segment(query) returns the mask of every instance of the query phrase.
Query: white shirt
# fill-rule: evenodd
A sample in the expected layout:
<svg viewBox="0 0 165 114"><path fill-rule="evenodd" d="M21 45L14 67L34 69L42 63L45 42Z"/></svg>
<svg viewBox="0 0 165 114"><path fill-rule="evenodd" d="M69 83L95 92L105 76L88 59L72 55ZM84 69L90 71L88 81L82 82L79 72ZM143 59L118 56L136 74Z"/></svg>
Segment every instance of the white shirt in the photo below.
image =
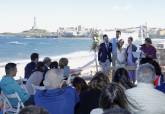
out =
<svg viewBox="0 0 165 114"><path fill-rule="evenodd" d="M125 49L122 49L120 52L119 49L117 49L117 60L118 62L123 64L124 63L126 62Z"/></svg>
<svg viewBox="0 0 165 114"><path fill-rule="evenodd" d="M165 94L155 89L153 85L151 84L139 83L137 86L137 87L130 89L126 90L126 94L129 101L133 104L141 110L136 110L132 108L131 110L132 114L165 114Z"/></svg>

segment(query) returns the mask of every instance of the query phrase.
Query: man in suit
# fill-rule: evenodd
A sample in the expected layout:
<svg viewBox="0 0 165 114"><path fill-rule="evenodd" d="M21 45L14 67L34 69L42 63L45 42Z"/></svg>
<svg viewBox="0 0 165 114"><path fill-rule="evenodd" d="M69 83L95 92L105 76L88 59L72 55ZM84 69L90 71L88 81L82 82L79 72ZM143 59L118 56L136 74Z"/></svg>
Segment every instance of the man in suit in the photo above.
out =
<svg viewBox="0 0 165 114"><path fill-rule="evenodd" d="M103 36L103 40L104 42L100 44L99 49L98 56L98 60L103 72L108 76L110 71L111 57L112 47L112 43L109 42L108 37L106 34L104 35Z"/></svg>

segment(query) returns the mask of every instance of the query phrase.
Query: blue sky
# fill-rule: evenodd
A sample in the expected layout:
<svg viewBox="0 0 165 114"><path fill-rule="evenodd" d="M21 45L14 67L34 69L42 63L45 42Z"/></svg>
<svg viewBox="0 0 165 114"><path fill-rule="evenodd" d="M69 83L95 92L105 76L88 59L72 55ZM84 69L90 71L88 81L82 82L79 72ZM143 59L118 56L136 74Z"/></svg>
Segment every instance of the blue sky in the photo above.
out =
<svg viewBox="0 0 165 114"><path fill-rule="evenodd" d="M21 32L19 31L30 29L33 23L33 17L36 16L37 20L37 24L38 28L44 28L50 31L56 31L57 28L61 26L73 26L82 25L86 27L107 28L113 28L124 27L137 26L143 24L147 22L149 26L154 27L165 27L165 16L163 12L165 11L165 0L0 0L0 32Z"/></svg>

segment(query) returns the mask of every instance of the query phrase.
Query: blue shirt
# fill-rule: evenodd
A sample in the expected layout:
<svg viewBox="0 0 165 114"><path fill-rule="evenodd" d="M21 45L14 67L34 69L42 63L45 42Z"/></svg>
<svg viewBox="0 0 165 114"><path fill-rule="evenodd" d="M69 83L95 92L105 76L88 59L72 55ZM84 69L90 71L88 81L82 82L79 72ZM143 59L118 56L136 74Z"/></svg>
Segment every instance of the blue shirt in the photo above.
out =
<svg viewBox="0 0 165 114"><path fill-rule="evenodd" d="M112 38L111 42L112 44L112 54L116 54L117 52L117 38Z"/></svg>
<svg viewBox="0 0 165 114"><path fill-rule="evenodd" d="M64 77L69 77L70 71L70 67L68 66L64 66Z"/></svg>
<svg viewBox="0 0 165 114"><path fill-rule="evenodd" d="M17 80L14 80L14 78L10 76L3 76L3 78L1 80L0 84L1 90L5 93L3 94L9 95L7 94L12 94L16 92L17 92L19 96L23 103L28 100L30 96L26 93L24 89L22 89L20 85L15 81ZM17 104L17 100L10 99L12 100L10 100L11 104L11 105L16 106Z"/></svg>
<svg viewBox="0 0 165 114"><path fill-rule="evenodd" d="M28 79L33 72L34 72L36 67L36 63L32 62L31 62L27 64L25 68L25 78Z"/></svg>
<svg viewBox="0 0 165 114"><path fill-rule="evenodd" d="M49 114L74 114L74 110L75 106L79 100L79 97L75 89L71 87L67 87L63 88L60 88L48 90L37 90L35 96L35 103L38 107L39 106L43 107L48 110Z"/></svg>

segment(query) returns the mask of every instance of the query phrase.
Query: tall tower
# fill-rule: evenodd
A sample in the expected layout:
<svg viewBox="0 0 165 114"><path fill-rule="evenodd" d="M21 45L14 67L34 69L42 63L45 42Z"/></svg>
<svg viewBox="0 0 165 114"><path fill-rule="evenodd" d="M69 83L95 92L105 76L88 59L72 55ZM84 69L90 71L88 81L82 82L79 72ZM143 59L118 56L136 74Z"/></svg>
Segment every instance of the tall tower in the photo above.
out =
<svg viewBox="0 0 165 114"><path fill-rule="evenodd" d="M33 24L32 29L36 29L37 27L36 21L36 17L34 17L34 21Z"/></svg>

